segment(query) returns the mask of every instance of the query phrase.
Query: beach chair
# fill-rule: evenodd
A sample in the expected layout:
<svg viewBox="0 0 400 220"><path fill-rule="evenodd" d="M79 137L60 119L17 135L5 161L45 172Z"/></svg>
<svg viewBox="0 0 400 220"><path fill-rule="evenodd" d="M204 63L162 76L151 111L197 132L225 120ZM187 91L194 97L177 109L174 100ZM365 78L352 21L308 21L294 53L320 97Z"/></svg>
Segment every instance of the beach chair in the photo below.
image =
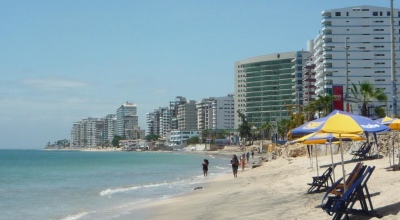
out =
<svg viewBox="0 0 400 220"><path fill-rule="evenodd" d="M349 206L348 211L348 213L353 215L374 216L376 215L376 211L373 208L373 206L367 185L367 183L372 174L375 169L375 165L369 169L369 170L364 180L361 185L361 186L356 189L355 196L358 198ZM356 200L360 202L361 209L353 209L354 204L355 206ZM367 202L368 199L368 204Z"/></svg>
<svg viewBox="0 0 400 220"><path fill-rule="evenodd" d="M368 143L369 142L366 142L362 143L362 144L358 150L350 152L351 155L353 155L361 153L364 151L365 147Z"/></svg>
<svg viewBox="0 0 400 220"><path fill-rule="evenodd" d="M357 200L364 196L365 199L365 194L360 192L363 191L363 187L368 180L374 168L368 167L366 172L350 186L346 192L341 195L329 196L329 190L322 199L321 208L328 214L332 216L333 214L333 220L340 220L344 214L348 218L348 214L357 213L352 208ZM342 178L341 178L330 188L335 187L341 182ZM326 203L324 203L325 199L328 199ZM367 214L366 213L363 209L363 214ZM351 208L349 210L349 204ZM372 208L372 202L371 205Z"/></svg>
<svg viewBox="0 0 400 220"><path fill-rule="evenodd" d="M353 153L353 157L352 160L359 159L364 159L366 158L368 153L371 151L373 143L368 143L370 144L367 144L365 148L360 152L358 152L354 154Z"/></svg>
<svg viewBox="0 0 400 220"><path fill-rule="evenodd" d="M357 163L352 172L349 174L345 184L346 184L346 188L349 188L352 183L360 176L359 174L363 175L362 174L363 172L360 173L361 170L364 169L363 171L364 171L366 167L362 165L364 164L362 163ZM336 186L336 187L329 191L331 194L342 195L344 190L344 184L339 182Z"/></svg>
<svg viewBox="0 0 400 220"><path fill-rule="evenodd" d="M313 182L311 183L306 183L311 186L308 190L307 193L321 192L320 191L320 190L323 186L323 188L328 188L329 186L329 179L332 185L333 184L332 173L333 169L334 168L330 167L320 176L315 176L311 178L313 178Z"/></svg>

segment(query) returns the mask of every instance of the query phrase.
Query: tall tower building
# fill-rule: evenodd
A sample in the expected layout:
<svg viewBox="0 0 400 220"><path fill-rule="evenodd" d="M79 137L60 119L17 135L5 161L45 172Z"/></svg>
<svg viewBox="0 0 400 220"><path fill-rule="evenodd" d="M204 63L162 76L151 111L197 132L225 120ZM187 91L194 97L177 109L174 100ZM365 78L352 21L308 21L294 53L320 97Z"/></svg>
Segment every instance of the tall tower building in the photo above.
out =
<svg viewBox="0 0 400 220"><path fill-rule="evenodd" d="M293 52L279 53L250 58L242 61L235 62L235 111L239 110L246 115L248 121L253 123L255 126L259 126L266 122L275 121L279 121L283 118L289 118L289 113L285 105L290 104L295 104L302 105L303 101L303 68L306 62L309 58L311 54L307 51L297 51ZM235 116L235 128L238 128L240 121L237 113Z"/></svg>
<svg viewBox="0 0 400 220"><path fill-rule="evenodd" d="M197 117L196 102L193 100L191 100L187 103L179 105L178 110L178 117L177 115L178 121L178 129L181 130L197 130Z"/></svg>
<svg viewBox="0 0 400 220"><path fill-rule="evenodd" d="M115 134L119 136L125 136L125 124L127 124L127 120L134 124L128 124L133 126L138 125L137 114L137 105L132 103L126 102L117 109L116 119L116 123ZM133 116L131 117L126 117L124 116Z"/></svg>
<svg viewBox="0 0 400 220"><path fill-rule="evenodd" d="M373 84L375 88L381 88L390 98L391 94L391 47L390 24L390 8L378 7L362 5L358 6L328 10L322 11L322 33L317 36L314 41L314 50L316 78L317 94L333 94L340 99L334 102L335 109L344 109L344 102L343 98L347 93L350 98L352 95L350 89L353 83L358 85L358 82L368 81ZM393 15L394 17L394 36L396 44L395 51L399 55L400 29L400 11L396 8ZM348 81L348 91L346 91L346 60L347 58ZM386 103L375 103L375 106L382 105L386 107ZM352 105L352 111L357 110L357 105ZM400 56L396 59L397 67L399 62ZM387 104L389 112L391 103ZM346 52L346 38L347 40L347 55ZM397 87L400 85L398 80Z"/></svg>
<svg viewBox="0 0 400 220"><path fill-rule="evenodd" d="M114 114L108 114L104 119L104 128L103 141L106 142L111 143L114 137L116 122L116 115Z"/></svg>

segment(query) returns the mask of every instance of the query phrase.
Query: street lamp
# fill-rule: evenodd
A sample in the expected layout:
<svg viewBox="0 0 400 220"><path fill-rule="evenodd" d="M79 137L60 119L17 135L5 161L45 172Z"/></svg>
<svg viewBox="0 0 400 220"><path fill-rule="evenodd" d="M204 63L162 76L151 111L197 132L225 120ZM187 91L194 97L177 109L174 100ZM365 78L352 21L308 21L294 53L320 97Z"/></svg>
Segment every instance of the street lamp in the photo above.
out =
<svg viewBox="0 0 400 220"><path fill-rule="evenodd" d="M394 118L398 118L397 111L397 97L396 99L397 91L396 84L395 65L395 54L394 35L394 24L393 5L393 0L391 0L390 17L391 38L391 81L392 89L391 93L392 97L392 105L393 109L391 117Z"/></svg>

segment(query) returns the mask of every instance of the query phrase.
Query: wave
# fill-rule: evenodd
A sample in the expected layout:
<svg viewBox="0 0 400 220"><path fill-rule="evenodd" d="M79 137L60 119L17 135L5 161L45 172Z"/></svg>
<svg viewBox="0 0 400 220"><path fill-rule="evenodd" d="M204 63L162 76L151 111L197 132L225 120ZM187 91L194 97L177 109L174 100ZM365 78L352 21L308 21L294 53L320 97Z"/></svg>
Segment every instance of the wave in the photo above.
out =
<svg viewBox="0 0 400 220"><path fill-rule="evenodd" d="M127 191L138 189L142 188L155 187L168 184L165 182L163 183L149 184L145 185L135 186L131 186L116 188L112 189L108 189L104 190L99 193L100 196L105 196L110 195L116 193Z"/></svg>
<svg viewBox="0 0 400 220"><path fill-rule="evenodd" d="M68 215L68 216L62 218L61 220L76 220L90 213L82 211L80 213L72 215Z"/></svg>

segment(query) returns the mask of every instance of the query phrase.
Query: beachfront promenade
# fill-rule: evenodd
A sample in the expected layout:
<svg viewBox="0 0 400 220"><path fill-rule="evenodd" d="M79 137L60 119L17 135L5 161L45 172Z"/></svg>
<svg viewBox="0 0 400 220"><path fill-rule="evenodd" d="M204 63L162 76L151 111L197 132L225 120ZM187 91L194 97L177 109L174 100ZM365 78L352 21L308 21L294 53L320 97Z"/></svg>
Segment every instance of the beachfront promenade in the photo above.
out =
<svg viewBox="0 0 400 220"><path fill-rule="evenodd" d="M280 158L266 163L261 167L254 169L248 169L244 172L239 171L238 178L234 179L231 173L218 177L206 179L202 190L198 190L186 195L149 204L143 211L149 213L152 219L203 219L207 220L216 219L294 219L302 220L321 219L332 219L332 217L325 213L319 206L325 193L305 194L309 187L307 183L311 182L312 176L316 176L316 171L310 169L310 162L307 156L292 158ZM383 216L383 220L394 219L400 219L400 171L394 172L390 170L387 156L380 159L362 161L367 166L377 166L370 179L368 185L374 207L378 214ZM319 165L330 164L330 155L319 157ZM347 173L351 172L357 161L345 164ZM335 170L337 180L342 175L339 166ZM351 216L350 219L379 219L356 216ZM353 156L349 154L345 154L344 160L350 161ZM340 155L338 154L333 156L335 162L340 162Z"/></svg>

